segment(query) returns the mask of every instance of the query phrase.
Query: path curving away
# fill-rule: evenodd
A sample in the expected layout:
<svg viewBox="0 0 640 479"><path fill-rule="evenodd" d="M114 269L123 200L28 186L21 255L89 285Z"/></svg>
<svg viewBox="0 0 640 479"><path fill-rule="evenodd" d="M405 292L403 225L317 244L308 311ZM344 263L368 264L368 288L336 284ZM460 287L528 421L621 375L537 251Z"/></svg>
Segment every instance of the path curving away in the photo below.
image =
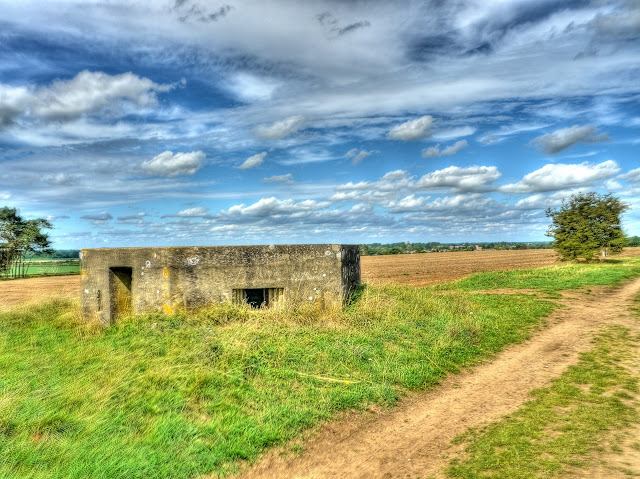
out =
<svg viewBox="0 0 640 479"><path fill-rule="evenodd" d="M470 371L448 377L441 385L428 392L413 394L391 411L348 414L345 419L327 424L305 445L304 452L298 456L281 457L277 451L271 451L239 477L248 479L285 478L307 479L346 478L352 479L442 477L441 471L447 464L447 456L452 453L451 440L471 427L490 421L495 421L519 408L528 398L529 390L547 385L570 365L577 362L579 353L590 350L592 339L603 324L621 324L638 331L640 323L630 315L629 308L633 300L640 292L640 278L615 289L601 289L593 293L569 293L562 302L568 307L556 311L548 318L549 326L524 343L507 348L489 363L474 368Z"/></svg>

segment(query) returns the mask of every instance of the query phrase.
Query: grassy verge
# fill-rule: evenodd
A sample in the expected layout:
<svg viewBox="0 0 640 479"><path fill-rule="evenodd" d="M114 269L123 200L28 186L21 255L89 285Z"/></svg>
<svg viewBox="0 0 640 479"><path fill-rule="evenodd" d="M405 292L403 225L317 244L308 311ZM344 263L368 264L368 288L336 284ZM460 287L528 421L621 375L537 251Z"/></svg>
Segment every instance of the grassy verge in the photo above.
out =
<svg viewBox="0 0 640 479"><path fill-rule="evenodd" d="M205 473L224 473L235 468L239 460L255 458L267 446L282 444L341 410L363 407L372 403L390 405L406 390L423 389L437 383L444 375L487 358L508 344L524 340L554 306L534 295L504 295L469 293L458 287L451 291L397 287L365 287L357 300L345 311L328 314L310 310L256 311L225 305L195 313L170 316L152 315L128 318L105 330L80 324L73 306L62 302L0 315L0 478L186 478ZM619 281L635 263L611 263L611 270L587 268L573 272L573 284L580 286Z"/></svg>
<svg viewBox="0 0 640 479"><path fill-rule="evenodd" d="M640 258L614 259L592 264L565 264L549 267L524 270L502 271L490 272L477 274L461 280L436 287L441 290L459 289L466 291L499 289L503 288L518 289L536 289L552 295L562 290L578 289L587 286L600 286L613 285L640 276Z"/></svg>
<svg viewBox="0 0 640 479"><path fill-rule="evenodd" d="M593 350L582 355L578 364L571 367L549 387L533 391L534 399L510 417L479 430L474 428L457 440L467 443L464 459L455 459L447 471L449 477L473 478L480 477L505 478L527 478L558 477L586 466L591 455L602 446L603 440L614 432L640 422L640 407L638 403L638 376L631 373L633 369L622 364L629 359L631 349L640 343L640 338L619 325L605 328L597 339ZM586 477L590 474L577 474L576 477Z"/></svg>

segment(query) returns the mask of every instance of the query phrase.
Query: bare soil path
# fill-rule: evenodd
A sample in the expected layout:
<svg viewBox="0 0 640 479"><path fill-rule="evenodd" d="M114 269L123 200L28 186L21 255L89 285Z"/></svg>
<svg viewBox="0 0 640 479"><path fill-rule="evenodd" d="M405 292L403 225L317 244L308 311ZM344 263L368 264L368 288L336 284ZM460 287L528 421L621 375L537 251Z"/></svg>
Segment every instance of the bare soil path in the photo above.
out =
<svg viewBox="0 0 640 479"><path fill-rule="evenodd" d="M346 419L330 423L306 444L303 454L291 457L274 450L243 473L242 478L288 478L309 479L332 478L408 478L443 477L442 470L448 463L448 456L457 451L450 443L452 439L472 426L496 420L520 407L527 399L530 390L547 385L570 365L576 363L579 353L590 349L593 336L604 324L622 324L639 332L640 322L630 314L629 308L633 300L640 292L640 278L617 289L601 289L591 293L572 293L562 301L568 308L556 311L548 320L548 327L537 333L527 342L508 348L490 362L458 375L448 377L440 386L427 393L412 394L395 410L347 415Z"/></svg>

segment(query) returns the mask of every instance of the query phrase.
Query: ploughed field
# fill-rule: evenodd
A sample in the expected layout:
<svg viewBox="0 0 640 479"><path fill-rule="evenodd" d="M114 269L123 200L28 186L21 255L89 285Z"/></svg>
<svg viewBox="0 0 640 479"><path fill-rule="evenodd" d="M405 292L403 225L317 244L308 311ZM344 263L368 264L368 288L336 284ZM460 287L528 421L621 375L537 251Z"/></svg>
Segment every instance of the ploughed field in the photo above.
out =
<svg viewBox="0 0 640 479"><path fill-rule="evenodd" d="M19 305L45 301L49 299L58 298L62 298L79 299L80 289L80 275L71 275L69 276L56 276L7 280L0 280L0 310L10 308Z"/></svg>
<svg viewBox="0 0 640 479"><path fill-rule="evenodd" d="M534 268L552 265L558 263L554 250L527 250L505 251L488 250L484 251L431 253L373 256L365 256L361 257L362 280L366 283L388 283L423 286L457 280L478 272ZM75 275L0 281L0 310L27 303L37 302L54 297L75 299L79 297L80 276ZM626 248L620 256L625 257L640 256L640 247Z"/></svg>
<svg viewBox="0 0 640 479"><path fill-rule="evenodd" d="M366 283L389 283L419 286L426 286L460 279L475 273L490 271L497 271L534 268L548 266L558 263L556 254L552 249L543 250L493 250L411 254L376 256L363 256L361 260L362 280ZM632 257L640 255L640 247L626 248L622 254L615 257Z"/></svg>

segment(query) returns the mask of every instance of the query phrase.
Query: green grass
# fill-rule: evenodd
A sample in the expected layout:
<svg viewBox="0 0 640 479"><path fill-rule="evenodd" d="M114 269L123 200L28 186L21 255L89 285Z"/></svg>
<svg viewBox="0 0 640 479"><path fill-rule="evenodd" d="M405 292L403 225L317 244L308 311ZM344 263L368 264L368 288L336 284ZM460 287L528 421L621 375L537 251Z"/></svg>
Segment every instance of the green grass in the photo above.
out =
<svg viewBox="0 0 640 479"><path fill-rule="evenodd" d="M404 390L424 388L437 383L445 374L499 350L506 343L522 340L553 306L524 295L517 301L505 301L496 296L481 295L468 299L458 293L433 295L427 291L404 288L366 289L358 302L345 313L322 319L312 312L290 313L285 317L225 306L194 315L146 316L127 319L106 330L88 330L75 323L66 304L56 303L37 309L0 315L0 370L4 371L0 386L0 476L20 478L127 477L190 477L200 472L225 472L240 459L252 459L267 446L281 444L340 410L362 407L369 403L392 404Z"/></svg>
<svg viewBox="0 0 640 479"><path fill-rule="evenodd" d="M49 276L80 274L80 264L79 260L69 259L50 259L46 260L33 260L29 261L25 273L26 277Z"/></svg>
<svg viewBox="0 0 640 479"><path fill-rule="evenodd" d="M459 289L466 291L486 290L506 288L513 289L533 289L540 290L546 293L556 293L562 290L578 289L587 286L604 286L613 285L640 276L640 258L615 259L606 260L600 263L570 263L549 267L524 270L503 271L480 273L458 281L438 286L440 290Z"/></svg>
<svg viewBox="0 0 640 479"><path fill-rule="evenodd" d="M457 286L451 291L397 287L365 287L345 311L326 313L310 310L258 311L223 305L196 313L169 316L151 315L127 318L105 330L80 323L75 306L60 302L0 315L0 478L186 478L208 473L221 474L235 469L240 460L256 458L266 447L285 443L340 411L372 404L391 405L407 390L425 389L437 383L447 374L486 359L509 343L523 341L555 306L533 294L501 295L467 292ZM572 284L583 286L616 282L635 266L634 261L608 264L605 270L594 264L573 272Z"/></svg>
<svg viewBox="0 0 640 479"><path fill-rule="evenodd" d="M45 265L32 265L28 268L27 272L27 276L38 276L61 275L80 274L80 265L65 265L47 264Z"/></svg>
<svg viewBox="0 0 640 479"><path fill-rule="evenodd" d="M629 330L620 326L610 326L598 336L593 350L582 355L578 364L571 367L549 387L533 391L534 399L508 418L488 426L483 430L473 429L457 440L467 443L464 458L454 460L446 473L451 478L534 478L559 477L571 471L588 466L588 460L594 451L602 448L603 440L616 432L640 422L640 410L637 401L639 378L621 363L629 357L629 350L640 341L640 337L630 334Z"/></svg>

